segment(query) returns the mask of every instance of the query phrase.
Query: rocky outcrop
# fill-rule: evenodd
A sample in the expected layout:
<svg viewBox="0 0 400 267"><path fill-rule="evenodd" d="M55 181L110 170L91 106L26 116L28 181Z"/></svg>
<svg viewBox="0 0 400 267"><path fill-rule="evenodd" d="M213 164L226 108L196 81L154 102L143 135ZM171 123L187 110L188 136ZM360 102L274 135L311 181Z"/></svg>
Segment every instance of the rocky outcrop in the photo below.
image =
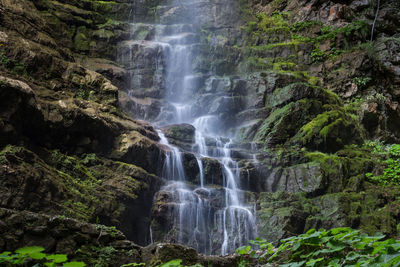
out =
<svg viewBox="0 0 400 267"><path fill-rule="evenodd" d="M81 261L85 263L89 266L99 265L104 266L120 266L124 264L135 263L143 263L147 266L155 266L176 259L181 259L183 264L208 264L208 266L219 267L235 266L239 258L234 256L220 257L205 256L197 253L194 249L172 244L156 244L146 247L141 247L136 245L130 241L118 230L113 227L105 227L104 225L83 223L79 221L63 216L48 216L26 211L20 212L8 209L0 208L0 232L2 235L0 239L0 247L1 251L12 251L23 246L35 245L44 247L46 253L57 253L66 254L70 260Z"/></svg>
<svg viewBox="0 0 400 267"><path fill-rule="evenodd" d="M147 244L149 236L140 234L148 231L152 199L163 182L157 175L163 160L164 148L158 144L159 137L152 127L145 122L133 120L119 110L119 88L126 83L126 71L115 63L117 43L129 36L129 25L116 19L127 19L132 14L146 17L147 9L142 5L132 13L128 11L139 3L119 1L11 1L0 1L0 134L1 174L0 185L2 207L66 216L86 222L95 222L118 227L130 239L140 244ZM143 215L138 219L135 214Z"/></svg>

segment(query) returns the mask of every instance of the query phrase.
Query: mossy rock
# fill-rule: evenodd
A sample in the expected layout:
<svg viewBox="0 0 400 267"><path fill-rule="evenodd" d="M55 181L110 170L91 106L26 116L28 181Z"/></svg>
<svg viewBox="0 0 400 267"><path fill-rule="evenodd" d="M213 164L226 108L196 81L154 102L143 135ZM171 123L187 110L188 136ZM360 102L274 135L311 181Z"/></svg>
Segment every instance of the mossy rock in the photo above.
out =
<svg viewBox="0 0 400 267"><path fill-rule="evenodd" d="M88 31L87 31L86 27L82 26L78 28L76 34L74 38L74 49L79 52L88 52L90 49L90 40L87 35L88 35Z"/></svg>
<svg viewBox="0 0 400 267"><path fill-rule="evenodd" d="M297 83L293 83L282 88L275 89L273 93L266 95L265 103L266 107L275 107L280 106L303 99L308 98L313 99L317 99L325 104L340 104L340 98L335 94L318 86L314 86L308 83L299 82Z"/></svg>
<svg viewBox="0 0 400 267"><path fill-rule="evenodd" d="M269 242L273 242L277 244L279 240L288 237L297 233L303 233L304 229L304 223L309 213L309 209L311 201L305 198L305 194L299 193L294 194L282 191L279 191L275 193L268 193L264 192L260 194L258 202L261 208L257 211L258 225L258 233L262 238L266 238Z"/></svg>
<svg viewBox="0 0 400 267"><path fill-rule="evenodd" d="M342 107L336 106L331 106L328 110L320 114L306 124L302 126L300 130L293 139L293 143L300 143L308 148L322 151L333 152L337 151L346 145L353 144L359 144L362 140L363 133L355 116L346 112Z"/></svg>
<svg viewBox="0 0 400 267"><path fill-rule="evenodd" d="M188 124L179 124L177 125L173 125L163 128L164 134L165 132L166 137L174 139L181 142L193 143L194 141L195 128L192 125Z"/></svg>
<svg viewBox="0 0 400 267"><path fill-rule="evenodd" d="M41 149L37 154L22 147L8 145L0 153L0 162L11 172L0 171L2 179L0 183L0 201L9 203L8 207L20 210L28 210L36 212L42 212L53 215L60 214L86 222L98 222L116 226L128 236L137 242L143 243L144 236L140 237L136 236L137 229L149 229L142 221L146 219L146 209L150 212L151 199L161 183L157 177L151 175L142 169L134 165L109 160L95 156L93 154L80 157L67 155L57 150L47 150ZM140 210L143 215L142 220L130 215L136 213ZM6 184L14 186L9 188Z"/></svg>
<svg viewBox="0 0 400 267"><path fill-rule="evenodd" d="M300 128L319 113L322 111L322 105L320 101L306 98L295 102L291 102L283 107L276 109L267 117L259 128L254 138L254 141L266 144L266 146L271 147L281 144L287 143L297 132Z"/></svg>

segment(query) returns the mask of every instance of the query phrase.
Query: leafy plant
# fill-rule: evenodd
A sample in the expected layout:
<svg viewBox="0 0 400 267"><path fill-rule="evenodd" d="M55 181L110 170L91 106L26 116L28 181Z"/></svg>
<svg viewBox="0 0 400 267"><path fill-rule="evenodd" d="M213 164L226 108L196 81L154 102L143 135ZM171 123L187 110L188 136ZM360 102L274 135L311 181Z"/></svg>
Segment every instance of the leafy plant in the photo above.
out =
<svg viewBox="0 0 400 267"><path fill-rule="evenodd" d="M182 259L175 259L168 262L161 264L160 264L155 267L203 267L203 265L199 264L192 265L190 266L182 265ZM121 267L136 266L145 266L145 263L131 263L127 264L121 265Z"/></svg>
<svg viewBox="0 0 400 267"><path fill-rule="evenodd" d="M370 77L354 77L352 80L358 87L363 88L373 79Z"/></svg>
<svg viewBox="0 0 400 267"><path fill-rule="evenodd" d="M311 229L307 233L292 237L282 240L279 247L275 248L265 240L261 239L252 242L252 244L257 245L261 251L256 252L243 247L238 249L237 253L248 254L263 263L276 263L282 266L378 266L387 267L400 265L400 241L392 239L383 240L386 235L379 234L371 236L354 229L343 227L345 228L335 228L327 231Z"/></svg>
<svg viewBox="0 0 400 267"><path fill-rule="evenodd" d="M400 185L400 145L398 144L388 145L384 145L380 143L371 142L366 145L372 147L374 153L379 156L387 158L385 160L381 160L379 163L385 166L383 174L379 175L374 175L371 173L367 173L366 176L370 181L378 184L386 186L393 185Z"/></svg>
<svg viewBox="0 0 400 267"><path fill-rule="evenodd" d="M5 55L4 51L0 50L0 65L2 65L8 69L14 74L23 75L27 75L27 66L22 62L10 59Z"/></svg>
<svg viewBox="0 0 400 267"><path fill-rule="evenodd" d="M13 253L7 251L0 254L0 266L9 266L18 265L26 263L36 263L35 266L46 266L53 267L57 266L70 267L83 267L87 265L82 262L68 262L68 257L64 254L49 254L43 253L44 249L43 247L35 246L30 247L25 247L18 249Z"/></svg>

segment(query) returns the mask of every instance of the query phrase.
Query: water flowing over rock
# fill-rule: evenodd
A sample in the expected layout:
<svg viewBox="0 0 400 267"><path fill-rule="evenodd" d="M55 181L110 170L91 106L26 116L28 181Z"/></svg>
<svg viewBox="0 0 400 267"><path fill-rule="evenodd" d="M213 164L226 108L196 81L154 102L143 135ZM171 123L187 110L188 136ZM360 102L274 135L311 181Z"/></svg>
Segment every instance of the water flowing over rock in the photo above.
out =
<svg viewBox="0 0 400 267"><path fill-rule="evenodd" d="M165 6L157 6L156 17L158 24L144 24L134 21L132 25L132 40L124 42L121 46L120 61L130 68L130 88L127 92L129 100L123 103L128 111L140 118L151 121L156 128L162 126L163 132L159 129L160 143L169 149L165 156L161 177L166 179L166 185L156 194L151 229L153 240L173 242L189 245L206 254L230 254L239 246L247 244L248 240L256 237L255 198L241 189L241 170L236 160L232 158L231 145L232 128L233 124L231 118L242 106L241 100L237 96L242 86L228 78L218 77L212 69L199 69L198 62L211 56L212 45L200 42L200 31L202 26L219 19L206 12L213 10L218 4L202 1L171 1ZM183 151L188 155L192 154L194 160L188 161ZM190 164L194 165L190 168L186 166ZM214 167L210 165L212 159Z"/></svg>

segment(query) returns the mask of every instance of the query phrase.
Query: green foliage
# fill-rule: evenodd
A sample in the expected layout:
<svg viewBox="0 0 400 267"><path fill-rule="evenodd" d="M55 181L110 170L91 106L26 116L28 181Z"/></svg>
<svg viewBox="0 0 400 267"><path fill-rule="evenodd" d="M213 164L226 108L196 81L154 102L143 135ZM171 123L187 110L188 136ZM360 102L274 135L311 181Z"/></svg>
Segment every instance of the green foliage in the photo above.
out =
<svg viewBox="0 0 400 267"><path fill-rule="evenodd" d="M361 39L365 40L368 33L367 32L368 27L365 21L357 21L349 24L343 27L334 28L330 26L325 26L321 27L321 30L319 35L315 37L309 37L304 32L311 28L311 26L316 25L322 26L322 24L314 21L309 21L307 22L302 22L293 24L291 28L293 33L292 35L292 39L307 43L312 43L314 46L311 56L314 62L323 61L329 58L333 58L341 54L345 53L348 48L349 50L349 42L351 42L354 35L360 35ZM330 49L323 51L320 49L320 45L326 42L330 42ZM342 36L345 42L341 44L337 44L337 40L338 36Z"/></svg>
<svg viewBox="0 0 400 267"><path fill-rule="evenodd" d="M351 80L360 88L364 88L372 79L371 77L355 77Z"/></svg>
<svg viewBox="0 0 400 267"><path fill-rule="evenodd" d="M297 22L291 25L291 30L294 32L300 32L304 30L310 29L315 26L317 25L321 26L324 24L320 21L299 21L301 22Z"/></svg>
<svg viewBox="0 0 400 267"><path fill-rule="evenodd" d="M261 251L250 251L246 253L257 259L262 263L276 263L280 266L365 266L380 266L384 267L395 266L399 266L400 262L400 241L392 239L382 240L386 237L381 234L370 236L359 231L348 228L335 228L327 231L322 229L318 231L314 229L309 230L307 233L285 239L281 241L281 245L277 248L273 248L272 244L261 239L251 242L259 247Z"/></svg>
<svg viewBox="0 0 400 267"><path fill-rule="evenodd" d="M176 260L172 260L166 263L160 265L157 267L178 267L182 266L181 264L182 260L180 259L174 259Z"/></svg>
<svg viewBox="0 0 400 267"><path fill-rule="evenodd" d="M2 65L11 71L13 74L18 75L27 75L27 66L22 62L10 59L5 55L4 51L0 50L0 65Z"/></svg>
<svg viewBox="0 0 400 267"><path fill-rule="evenodd" d="M356 125L356 122L349 113L348 115L345 110L339 106L333 105L329 106L330 109L323 113L319 114L313 119L302 127L298 136L304 144L315 138L320 138L325 141L332 131L339 128L353 124Z"/></svg>
<svg viewBox="0 0 400 267"><path fill-rule="evenodd" d="M99 230L103 232L107 232L109 234L113 237L116 237L116 235L118 231L115 226L111 226L109 227L104 225L98 224L96 226L96 230Z"/></svg>
<svg viewBox="0 0 400 267"><path fill-rule="evenodd" d="M120 21L112 20L114 19L109 19L106 21L107 22L98 26L99 29L112 29L117 27L121 25L122 23Z"/></svg>
<svg viewBox="0 0 400 267"><path fill-rule="evenodd" d="M36 263L35 266L44 266L53 267L57 266L70 267L83 267L87 265L82 262L68 262L68 257L64 254L49 254L43 253L44 249L43 247L35 246L30 247L24 247L16 250L15 253L7 252L7 251L0 254L0 266L10 266L23 264L27 263L31 264Z"/></svg>
<svg viewBox="0 0 400 267"><path fill-rule="evenodd" d="M156 267L203 267L203 265L199 264L192 265L190 266L182 265L182 259L176 259L169 261L165 263L157 265ZM127 264L121 265L121 267L136 266L145 266L145 263L131 263Z"/></svg>
<svg viewBox="0 0 400 267"><path fill-rule="evenodd" d="M387 186L400 185L400 145L398 144L385 145L381 143L371 141L366 143L366 146L372 149L372 152L379 157L378 163L384 166L383 174L375 175L371 173L367 173L366 176L368 180L372 182L383 186Z"/></svg>
<svg viewBox="0 0 400 267"><path fill-rule="evenodd" d="M4 53L3 51L0 51L0 64L2 65L6 65L8 64L10 60L9 59Z"/></svg>
<svg viewBox="0 0 400 267"><path fill-rule="evenodd" d="M173 260L172 260L168 262L158 265L156 266L159 267L202 267L204 266L200 264L190 265L192 266L187 266L182 264L182 260L180 259L175 259Z"/></svg>
<svg viewBox="0 0 400 267"><path fill-rule="evenodd" d="M271 16L268 16L264 13L259 13L257 17L258 21L258 28L264 31L266 31L270 28L282 28L289 27L289 23L287 19L289 14L285 13L276 13Z"/></svg>
<svg viewBox="0 0 400 267"><path fill-rule="evenodd" d="M313 49L311 53L311 57L313 60L313 62L321 61L325 60L328 56L325 52L322 51L318 48L314 48L316 49Z"/></svg>

